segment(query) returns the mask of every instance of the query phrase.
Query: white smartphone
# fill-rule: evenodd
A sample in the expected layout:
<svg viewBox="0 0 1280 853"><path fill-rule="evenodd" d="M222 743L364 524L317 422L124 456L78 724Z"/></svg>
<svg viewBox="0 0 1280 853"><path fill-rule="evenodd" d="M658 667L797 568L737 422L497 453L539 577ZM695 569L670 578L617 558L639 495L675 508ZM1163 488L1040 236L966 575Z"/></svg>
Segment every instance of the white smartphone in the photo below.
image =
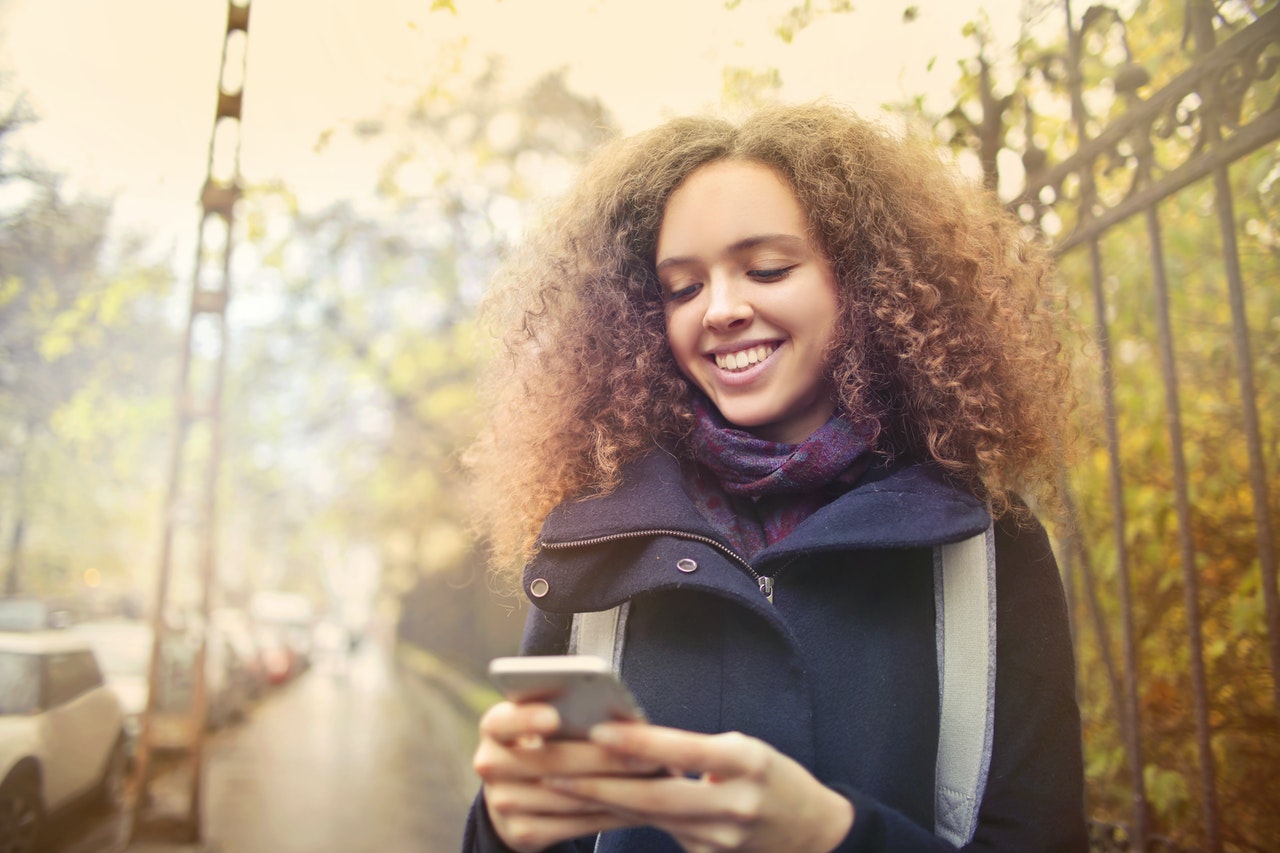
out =
<svg viewBox="0 0 1280 853"><path fill-rule="evenodd" d="M538 700L553 705L560 714L562 724L556 738L584 738L591 727L600 722L622 720L644 720L644 714L628 689L612 671L607 661L592 655L556 655L504 657L493 659L489 666L489 678L508 699L517 702Z"/></svg>

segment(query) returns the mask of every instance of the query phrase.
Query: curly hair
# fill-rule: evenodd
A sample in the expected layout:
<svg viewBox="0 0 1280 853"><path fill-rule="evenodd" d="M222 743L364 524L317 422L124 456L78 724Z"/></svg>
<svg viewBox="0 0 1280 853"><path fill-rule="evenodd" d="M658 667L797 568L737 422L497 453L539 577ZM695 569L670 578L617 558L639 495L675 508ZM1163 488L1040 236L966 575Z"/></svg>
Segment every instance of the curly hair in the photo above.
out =
<svg viewBox="0 0 1280 853"><path fill-rule="evenodd" d="M505 265L488 296L487 316L505 331L505 357L493 361L484 384L490 424L466 457L475 477L477 511L500 570L531 556L541 524L554 505L576 496L606 492L616 486L622 466L657 447L679 455L692 426L691 387L676 366L666 340L663 300L653 264L666 201L691 173L710 162L731 158L768 164L786 179L807 215L810 237L834 268L840 309L828 370L839 410L874 433L876 451L884 456L934 460L1001 515L1015 506L1014 493L1038 497L1054 493L1069 398L1068 373L1060 352L1057 309L1049 298L1050 259L991 194L961 178L926 137L888 130L831 104L767 107L738 124L711 117L683 118L608 145L587 165L576 186Z"/></svg>

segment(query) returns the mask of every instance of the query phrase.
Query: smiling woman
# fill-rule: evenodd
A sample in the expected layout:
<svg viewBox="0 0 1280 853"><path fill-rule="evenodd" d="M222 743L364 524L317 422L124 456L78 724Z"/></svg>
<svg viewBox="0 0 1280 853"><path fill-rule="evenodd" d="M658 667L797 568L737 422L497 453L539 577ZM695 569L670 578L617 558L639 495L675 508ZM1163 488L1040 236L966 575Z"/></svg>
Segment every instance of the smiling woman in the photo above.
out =
<svg viewBox="0 0 1280 853"><path fill-rule="evenodd" d="M605 148L500 278L489 308L503 327L509 358L497 361L490 376L491 426L469 455L499 569L519 579L532 605L521 651L536 656L591 650L610 656L648 720L596 726L586 738L562 739L554 706L538 700L500 702L482 717L475 765L484 783L468 826L467 851L933 851L977 841L985 851L1085 850L1080 729L1063 593L1047 538L1019 494L1050 495L1068 397L1047 287L1049 264L990 195L951 174L928 142L890 133L840 108L819 105L769 108L737 125L709 118L681 119ZM958 763L967 769L962 787L949 784ZM975 699L956 712L957 692Z"/></svg>
<svg viewBox="0 0 1280 853"><path fill-rule="evenodd" d="M808 240L804 213L797 198L773 169L750 161L720 161L699 169L671 196L659 234L656 269L665 295L667 336L678 367L728 421L772 442L800 443L828 420L834 409L832 389L823 369L834 337L837 308L836 285L830 264Z"/></svg>

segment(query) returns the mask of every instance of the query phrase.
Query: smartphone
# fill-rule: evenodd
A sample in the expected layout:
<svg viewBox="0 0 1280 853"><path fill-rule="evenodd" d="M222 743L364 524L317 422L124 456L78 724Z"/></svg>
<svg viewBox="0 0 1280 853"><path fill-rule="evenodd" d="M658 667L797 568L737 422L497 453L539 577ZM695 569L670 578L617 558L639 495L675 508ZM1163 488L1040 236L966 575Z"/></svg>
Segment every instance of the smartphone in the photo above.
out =
<svg viewBox="0 0 1280 853"><path fill-rule="evenodd" d="M489 666L489 678L507 698L513 701L544 701L556 707L562 722L557 738L584 738L591 727L600 722L623 720L644 720L644 714L628 689L612 671L607 661L592 655L556 655L504 657L493 659Z"/></svg>

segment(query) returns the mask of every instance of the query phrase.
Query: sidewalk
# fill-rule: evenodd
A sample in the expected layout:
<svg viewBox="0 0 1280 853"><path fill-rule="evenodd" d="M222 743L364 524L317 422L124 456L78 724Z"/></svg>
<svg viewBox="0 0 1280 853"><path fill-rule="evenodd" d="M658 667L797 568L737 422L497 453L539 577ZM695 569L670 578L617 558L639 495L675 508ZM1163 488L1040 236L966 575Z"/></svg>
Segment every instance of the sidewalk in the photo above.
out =
<svg viewBox="0 0 1280 853"><path fill-rule="evenodd" d="M463 820L479 784L470 766L477 717L496 694L419 649L401 648L392 657L379 650L352 660L349 670L326 670L322 664L265 700L244 723L210 739L204 779L203 842L196 844L146 840L129 844L128 853L445 853L459 849Z"/></svg>
<svg viewBox="0 0 1280 853"><path fill-rule="evenodd" d="M501 698L499 693L489 684L477 681L426 651L410 644L402 643L396 648L396 662L420 678L432 683L448 694L458 705L460 712L477 719L493 704Z"/></svg>

